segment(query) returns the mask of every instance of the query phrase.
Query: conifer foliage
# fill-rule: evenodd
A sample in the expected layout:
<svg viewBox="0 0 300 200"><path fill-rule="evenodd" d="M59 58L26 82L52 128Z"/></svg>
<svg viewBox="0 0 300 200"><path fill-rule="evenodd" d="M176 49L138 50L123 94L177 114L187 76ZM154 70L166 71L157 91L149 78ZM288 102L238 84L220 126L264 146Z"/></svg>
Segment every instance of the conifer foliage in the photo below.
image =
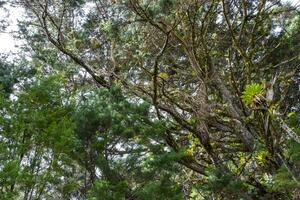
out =
<svg viewBox="0 0 300 200"><path fill-rule="evenodd" d="M14 36L23 39L19 54L2 56L0 62L0 199L22 199L26 200L49 199L132 200L158 199L163 200L215 200L232 199L255 200L300 199L300 193L300 112L300 94L299 89L300 71L300 21L299 8L283 2L270 0L214 0L210 1L190 0L26 0L17 1L13 0L5 5L23 7L25 17L19 20L19 30Z"/></svg>

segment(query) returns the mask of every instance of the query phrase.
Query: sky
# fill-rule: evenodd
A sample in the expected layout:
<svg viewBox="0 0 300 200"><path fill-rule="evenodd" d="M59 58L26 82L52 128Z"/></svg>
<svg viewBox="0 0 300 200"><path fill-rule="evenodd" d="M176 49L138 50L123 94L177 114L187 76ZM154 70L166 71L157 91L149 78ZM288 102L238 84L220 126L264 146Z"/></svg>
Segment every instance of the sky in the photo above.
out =
<svg viewBox="0 0 300 200"><path fill-rule="evenodd" d="M21 45L21 41L14 39L11 32L16 31L17 31L17 27L18 19L22 18L24 11L22 8L17 8L13 7L15 8L9 8L8 10L9 12L8 21L10 25L5 32L0 32L0 53L9 53L9 52L13 53L17 53L18 49L17 45ZM294 5L296 5L300 6L300 0L281 0L284 2L290 2ZM7 18L6 13L3 12L3 10L0 10L0 19Z"/></svg>
<svg viewBox="0 0 300 200"><path fill-rule="evenodd" d="M2 8L0 11L0 19L6 18L9 21L7 22L11 25L4 31L6 32L0 32L0 53L10 53L8 52L16 53L18 49L16 46L17 45L21 42L15 39L14 40L13 33L11 32L17 31L18 28L17 23L18 25L18 20L20 20L24 12L25 11L21 8L17 8L13 7L15 8L9 8L8 13L10 14L8 15Z"/></svg>

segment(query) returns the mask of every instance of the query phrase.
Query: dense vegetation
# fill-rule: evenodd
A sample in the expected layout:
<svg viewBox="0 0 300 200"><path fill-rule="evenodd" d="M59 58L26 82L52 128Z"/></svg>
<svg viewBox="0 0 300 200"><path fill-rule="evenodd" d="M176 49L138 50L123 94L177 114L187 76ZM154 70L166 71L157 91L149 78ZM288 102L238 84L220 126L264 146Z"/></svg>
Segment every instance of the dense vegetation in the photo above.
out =
<svg viewBox="0 0 300 200"><path fill-rule="evenodd" d="M24 8L26 16L19 23L19 31L14 35L24 41L19 55L9 59L3 55L0 61L0 199L50 199L131 200L166 199L224 200L228 199L259 200L300 199L300 73L300 16L299 9L275 0L69 0L12 0L8 2L0 1L0 6L7 4ZM8 22L2 21L0 27L4 29Z"/></svg>

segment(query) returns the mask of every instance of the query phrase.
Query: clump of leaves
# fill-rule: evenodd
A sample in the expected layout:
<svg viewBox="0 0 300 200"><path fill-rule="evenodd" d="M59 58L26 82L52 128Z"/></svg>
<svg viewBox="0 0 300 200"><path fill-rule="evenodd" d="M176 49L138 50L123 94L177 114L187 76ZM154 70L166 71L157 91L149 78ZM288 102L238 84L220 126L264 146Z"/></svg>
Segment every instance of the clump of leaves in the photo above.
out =
<svg viewBox="0 0 300 200"><path fill-rule="evenodd" d="M160 0L158 3L159 7L161 12L165 14L169 14L167 13L170 12L172 8L175 4L175 1L171 0Z"/></svg>
<svg viewBox="0 0 300 200"><path fill-rule="evenodd" d="M264 89L264 88L261 84L253 83L248 85L247 85L244 91L243 92L241 97L243 101L244 102L249 105L250 103L251 105L252 101L253 97L259 94L263 93Z"/></svg>
<svg viewBox="0 0 300 200"><path fill-rule="evenodd" d="M172 178L171 174L165 174L165 175L162 179L158 180L148 181L141 189L136 192L138 199L144 200L153 199L175 200L179 200L183 199L183 195L181 191L181 185L173 178Z"/></svg>
<svg viewBox="0 0 300 200"><path fill-rule="evenodd" d="M299 32L300 20L300 16L298 15L296 15L296 16L292 18L289 20L288 20L286 29L289 34L287 35L292 35L297 34L298 30Z"/></svg>
<svg viewBox="0 0 300 200"><path fill-rule="evenodd" d="M96 181L93 187L89 193L90 198L88 199L93 200L101 199L114 200L120 200L125 198L127 187L127 183L123 181L121 181L118 183L112 183L109 181L103 180L99 180L97 181Z"/></svg>
<svg viewBox="0 0 300 200"><path fill-rule="evenodd" d="M247 185L242 181L238 179L235 175L228 171L224 169L216 167L209 167L206 171L207 177L207 181L205 184L201 185L200 184L200 188L208 194L208 195L214 193L221 194L225 192L225 190L228 195L229 193L231 197L240 198L242 195L247 189Z"/></svg>

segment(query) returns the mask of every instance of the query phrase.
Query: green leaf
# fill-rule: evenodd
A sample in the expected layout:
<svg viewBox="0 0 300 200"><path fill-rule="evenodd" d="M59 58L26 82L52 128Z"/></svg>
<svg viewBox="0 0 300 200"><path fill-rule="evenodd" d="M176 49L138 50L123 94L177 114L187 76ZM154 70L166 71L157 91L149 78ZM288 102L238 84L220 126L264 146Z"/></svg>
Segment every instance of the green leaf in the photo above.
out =
<svg viewBox="0 0 300 200"><path fill-rule="evenodd" d="M163 79L166 79L170 76L166 73L162 72L161 74L160 72L158 76Z"/></svg>
<svg viewBox="0 0 300 200"><path fill-rule="evenodd" d="M250 104L251 103L253 98L255 95L260 94L264 91L264 88L261 84L253 83L249 85L246 85L246 87L244 91L243 92L241 97L243 101L247 104Z"/></svg>

